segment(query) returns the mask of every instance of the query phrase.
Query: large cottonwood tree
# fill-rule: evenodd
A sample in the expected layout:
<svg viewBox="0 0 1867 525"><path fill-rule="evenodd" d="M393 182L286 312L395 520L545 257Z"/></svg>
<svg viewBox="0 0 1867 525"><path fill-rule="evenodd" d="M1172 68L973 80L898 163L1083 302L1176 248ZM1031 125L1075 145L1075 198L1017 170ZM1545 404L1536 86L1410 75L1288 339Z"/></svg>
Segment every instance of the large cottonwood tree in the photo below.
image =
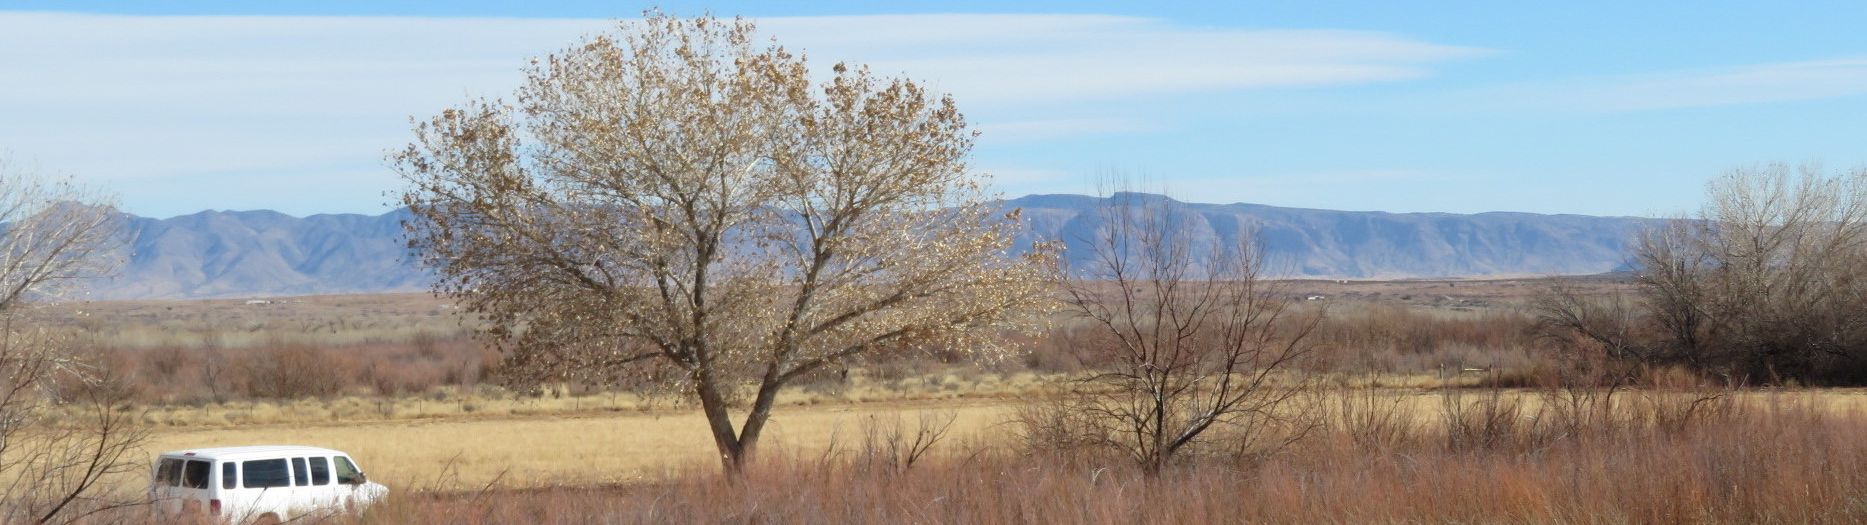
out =
<svg viewBox="0 0 1867 525"><path fill-rule="evenodd" d="M1015 257L1010 251L1015 218L1002 215L965 163L975 137L950 98L934 95L913 81L872 77L866 68L838 65L816 84L804 58L777 46L757 44L751 22L652 15L533 63L513 102L469 101L415 126L415 140L391 159L409 186L399 196L411 211L409 245L441 274L437 289L489 320L488 336L508 350L513 379L523 382L655 380L691 392L703 409L725 467L735 471L752 455L780 390L788 382L862 354L940 347L990 358L1008 350L990 332L1040 318L1056 263L1046 249ZM745 410L735 423L728 409Z"/></svg>

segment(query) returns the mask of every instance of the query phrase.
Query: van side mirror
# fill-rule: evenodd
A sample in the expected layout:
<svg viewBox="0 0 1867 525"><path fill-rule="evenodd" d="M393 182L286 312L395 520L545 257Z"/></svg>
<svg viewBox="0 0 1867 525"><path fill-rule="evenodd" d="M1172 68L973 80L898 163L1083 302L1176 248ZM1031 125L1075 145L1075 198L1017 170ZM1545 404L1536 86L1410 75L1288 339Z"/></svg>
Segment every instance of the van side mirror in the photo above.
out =
<svg viewBox="0 0 1867 525"><path fill-rule="evenodd" d="M362 485L368 483L367 475L362 472L358 472L353 481L352 484L357 485Z"/></svg>

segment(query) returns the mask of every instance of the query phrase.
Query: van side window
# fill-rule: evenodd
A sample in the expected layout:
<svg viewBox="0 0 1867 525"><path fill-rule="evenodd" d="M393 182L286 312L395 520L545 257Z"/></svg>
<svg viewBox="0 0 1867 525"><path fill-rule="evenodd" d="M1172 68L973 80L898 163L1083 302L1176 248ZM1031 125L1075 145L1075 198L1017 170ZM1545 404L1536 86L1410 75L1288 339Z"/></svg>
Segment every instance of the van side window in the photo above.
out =
<svg viewBox="0 0 1867 525"><path fill-rule="evenodd" d="M221 463L221 488L226 489L232 489L236 488L237 475L235 462L228 461Z"/></svg>
<svg viewBox="0 0 1867 525"><path fill-rule="evenodd" d="M163 458L159 462L155 480L157 485L174 486L178 484L183 460L170 458Z"/></svg>
<svg viewBox="0 0 1867 525"><path fill-rule="evenodd" d="M188 460L182 472L181 486L188 488L205 489L209 487L209 476L211 472L211 462L197 460Z"/></svg>
<svg viewBox="0 0 1867 525"><path fill-rule="evenodd" d="M293 486L307 486L308 484L306 461L303 457L292 458L293 477L294 479Z"/></svg>
<svg viewBox="0 0 1867 525"><path fill-rule="evenodd" d="M311 457L309 460L309 470L311 478L311 484L320 486L330 484L331 479L330 472L330 467L328 458L322 457Z"/></svg>
<svg viewBox="0 0 1867 525"><path fill-rule="evenodd" d="M290 476L286 459L270 459L268 460L256 460L243 462L240 469L244 472L243 480L243 488L265 488L290 486Z"/></svg>
<svg viewBox="0 0 1867 525"><path fill-rule="evenodd" d="M334 457L337 482L341 484L356 484L359 480L359 472L349 458L342 456Z"/></svg>

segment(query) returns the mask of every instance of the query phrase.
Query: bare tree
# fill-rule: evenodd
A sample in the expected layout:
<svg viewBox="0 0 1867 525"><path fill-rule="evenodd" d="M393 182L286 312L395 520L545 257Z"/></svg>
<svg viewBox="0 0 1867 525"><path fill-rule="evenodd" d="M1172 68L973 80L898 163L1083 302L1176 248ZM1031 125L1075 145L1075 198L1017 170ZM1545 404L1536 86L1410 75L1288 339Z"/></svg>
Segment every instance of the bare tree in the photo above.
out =
<svg viewBox="0 0 1867 525"><path fill-rule="evenodd" d="M108 268L121 236L116 214L105 201L69 183L45 182L0 162L0 521L56 521L111 505L98 499L99 482L103 477L132 467L136 458L131 455L143 438L140 430L126 413L125 396L112 378L72 353L69 340L30 323L29 312L34 304L55 298L82 278L96 275Z"/></svg>
<svg viewBox="0 0 1867 525"><path fill-rule="evenodd" d="M950 98L933 96L913 81L875 78L862 67L835 66L828 81L813 87L805 59L776 46L757 47L753 24L742 20L684 19L652 13L645 19L533 63L514 106L494 101L471 102L416 126L416 141L391 159L410 186L400 197L411 210L410 245L442 275L437 289L490 320L489 338L509 350L513 381L616 383L646 376L687 391L699 399L725 468L734 472L752 455L781 387L797 378L862 354L941 346L992 359L1008 350L983 330L1039 320L1055 258L1041 249L1024 257L1009 254L1015 221L1001 215L964 164L974 138ZM736 426L728 410L746 408Z"/></svg>
<svg viewBox="0 0 1867 525"><path fill-rule="evenodd" d="M1649 363L1681 363L1724 378L1728 382L1795 380L1858 383L1867 380L1867 283L1859 270L1867 261L1867 168L1833 175L1811 165L1796 169L1782 163L1731 171L1709 184L1706 204L1697 217L1673 220L1642 234L1633 254L1641 272L1638 305L1619 333L1601 330L1603 317L1587 303L1567 301L1559 294L1546 294L1540 309L1546 321L1609 347L1628 350L1626 357Z"/></svg>
<svg viewBox="0 0 1867 525"><path fill-rule="evenodd" d="M1305 341L1321 320L1322 310L1301 311L1266 278L1264 259L1249 231L1241 232L1236 242L1199 243L1188 233L1187 216L1176 213L1167 200L1131 193L1117 193L1103 213L1106 220L1092 243L1093 257L1089 267L1072 269L1068 305L1098 329L1080 350L1099 371L1078 385L1067 403L1082 414L1103 444L1123 451L1150 472L1158 472L1182 452L1211 437L1228 433L1256 437L1271 425L1288 421L1293 403L1313 382L1294 369L1314 348Z"/></svg>
<svg viewBox="0 0 1867 525"><path fill-rule="evenodd" d="M1867 260L1867 169L1831 175L1812 165L1796 170L1781 164L1730 172L1713 183L1701 225L1677 242L1697 244L1687 257L1706 257L1715 263L1709 269L1693 274L1696 285L1706 290L1697 307L1709 317L1712 342L1699 347L1740 374L1766 380L1782 378L1818 379L1836 374L1856 376L1851 381L1866 379L1856 367L1836 365L1859 364L1867 344L1867 280L1859 270Z"/></svg>
<svg viewBox="0 0 1867 525"><path fill-rule="evenodd" d="M1537 317L1537 331L1543 335L1565 340L1559 341L1559 347L1573 349L1589 348L1612 361L1650 362L1658 357L1637 332L1641 324L1641 314L1628 299L1619 295L1591 295L1558 280L1536 293L1531 299L1530 307ZM1592 356L1572 355L1578 359Z"/></svg>

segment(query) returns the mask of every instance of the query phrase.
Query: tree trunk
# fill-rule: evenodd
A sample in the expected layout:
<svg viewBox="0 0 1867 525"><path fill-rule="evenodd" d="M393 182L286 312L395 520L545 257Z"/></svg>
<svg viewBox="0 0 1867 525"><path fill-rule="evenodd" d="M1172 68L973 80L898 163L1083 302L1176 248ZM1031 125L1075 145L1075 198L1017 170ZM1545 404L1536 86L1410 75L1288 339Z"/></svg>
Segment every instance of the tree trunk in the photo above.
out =
<svg viewBox="0 0 1867 525"><path fill-rule="evenodd" d="M763 429L769 418L776 396L782 385L775 366L768 369L763 379L750 411L747 416L740 433L741 457L749 457L754 455Z"/></svg>
<svg viewBox="0 0 1867 525"><path fill-rule="evenodd" d="M768 420L778 392L782 385L775 374L769 374L761 386L741 429L736 432L728 411L726 398L716 386L704 379L698 382L696 389L722 462L723 471L731 475L739 475L755 454L762 431Z"/></svg>
<svg viewBox="0 0 1867 525"><path fill-rule="evenodd" d="M716 387L704 376L695 387L699 397L720 457L723 469L730 474L738 475L744 462L744 451L741 442L734 429L733 423L727 411L727 402Z"/></svg>

